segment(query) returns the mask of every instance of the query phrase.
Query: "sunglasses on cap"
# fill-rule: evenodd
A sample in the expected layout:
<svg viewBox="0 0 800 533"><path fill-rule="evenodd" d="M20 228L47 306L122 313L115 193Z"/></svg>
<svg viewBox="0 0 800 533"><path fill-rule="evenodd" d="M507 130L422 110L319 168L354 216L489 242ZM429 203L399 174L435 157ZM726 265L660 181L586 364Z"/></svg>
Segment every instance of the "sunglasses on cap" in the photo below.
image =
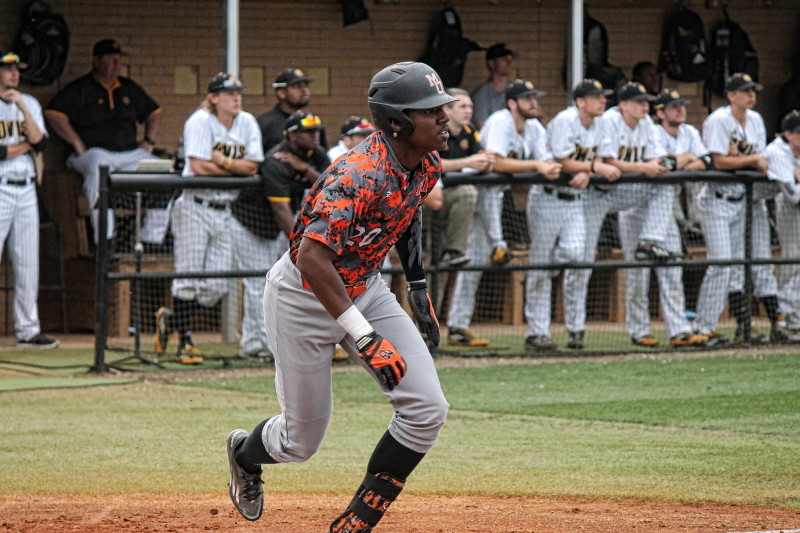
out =
<svg viewBox="0 0 800 533"><path fill-rule="evenodd" d="M301 119L299 123L287 128L287 131L294 131L302 127L302 128L307 129L312 128L321 127L322 123L318 116L309 115Z"/></svg>
<svg viewBox="0 0 800 533"><path fill-rule="evenodd" d="M0 64L20 64L20 58L17 54L13 53L7 53L0 58Z"/></svg>

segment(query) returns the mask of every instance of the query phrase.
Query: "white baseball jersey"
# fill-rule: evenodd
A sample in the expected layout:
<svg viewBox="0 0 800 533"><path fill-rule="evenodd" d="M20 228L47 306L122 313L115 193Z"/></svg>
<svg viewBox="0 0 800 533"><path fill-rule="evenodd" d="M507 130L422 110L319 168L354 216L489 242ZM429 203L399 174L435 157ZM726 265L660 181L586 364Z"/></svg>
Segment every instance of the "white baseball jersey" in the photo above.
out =
<svg viewBox="0 0 800 533"><path fill-rule="evenodd" d="M641 162L666 156L667 152L661 141L660 137L655 130L655 126L651 118L647 116L639 121L635 128L631 129L625 122L620 111L617 107L612 107L603 114L602 139L597 153L602 157L616 159L628 162Z"/></svg>
<svg viewBox="0 0 800 533"><path fill-rule="evenodd" d="M554 157L558 159L568 158L579 161L592 161L596 155L601 138L601 117L597 117L589 128L584 127L580 120L577 108L573 106L561 111L548 123L547 130L549 147Z"/></svg>
<svg viewBox="0 0 800 533"><path fill-rule="evenodd" d="M780 189L783 196L786 201L793 204L800 202L800 187L795 176L795 168L800 166L800 159L795 158L790 146L783 138L779 136L768 145L763 154L769 163L767 175L770 179L780 182Z"/></svg>
<svg viewBox="0 0 800 533"><path fill-rule="evenodd" d="M715 154L726 155L730 154L731 144L735 145L740 153L745 155L762 153L766 146L766 132L764 123L760 114L752 110L747 109L744 128L732 114L730 106L719 107L704 120L702 134L703 140L710 153ZM737 183L716 183L710 182L709 186L727 196L739 196L745 192L745 184Z"/></svg>
<svg viewBox="0 0 800 533"><path fill-rule="evenodd" d="M187 159L191 157L210 161L213 149L220 149L227 155L235 159L245 159L261 163L264 159L260 130L256 120L251 114L241 110L234 119L232 127L229 129L220 122L216 116L203 109L197 109L184 124L184 149L187 160L182 175L186 177L194 175ZM231 201L237 197L239 190L213 190L199 189L194 191L195 196L216 201Z"/></svg>
<svg viewBox="0 0 800 533"><path fill-rule="evenodd" d="M683 154L690 153L697 157L703 157L709 154L709 152L702 140L699 132L694 126L687 124L681 124L678 128L678 136L674 137L670 134L660 125L654 126L662 144L666 150L668 155L674 157Z"/></svg>
<svg viewBox="0 0 800 533"><path fill-rule="evenodd" d="M15 103L0 100L0 144L7 146L14 145L28 140L23 113ZM0 177L17 180L35 177L36 173L32 157L22 156L11 159L0 160ZM20 96L36 124L43 133L47 135L44 121L40 104L34 97L24 93Z"/></svg>
<svg viewBox="0 0 800 533"><path fill-rule="evenodd" d="M526 120L523 136L517 130L511 113L507 108L494 113L487 119L480 132L481 141L484 149L491 150L505 158L520 159L533 159L541 161L546 161L552 159L552 155L547 146L547 137L545 127L536 119L530 119Z"/></svg>

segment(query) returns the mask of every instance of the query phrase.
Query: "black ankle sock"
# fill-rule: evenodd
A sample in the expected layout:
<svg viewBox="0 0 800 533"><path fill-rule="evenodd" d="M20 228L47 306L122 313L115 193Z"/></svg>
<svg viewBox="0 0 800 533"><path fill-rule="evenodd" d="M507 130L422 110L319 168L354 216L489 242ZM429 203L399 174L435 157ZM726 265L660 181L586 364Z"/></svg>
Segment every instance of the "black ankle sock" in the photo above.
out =
<svg viewBox="0 0 800 533"><path fill-rule="evenodd" d="M262 437L263 428L270 419L266 419L256 426L256 427L239 447L235 450L235 458L245 471L252 473L259 472L261 464L273 464L278 463L267 452L263 444Z"/></svg>
<svg viewBox="0 0 800 533"><path fill-rule="evenodd" d="M779 307L777 297L778 296L772 295L761 297L760 299L764 306L767 315L772 325L778 321L779 310L778 312Z"/></svg>

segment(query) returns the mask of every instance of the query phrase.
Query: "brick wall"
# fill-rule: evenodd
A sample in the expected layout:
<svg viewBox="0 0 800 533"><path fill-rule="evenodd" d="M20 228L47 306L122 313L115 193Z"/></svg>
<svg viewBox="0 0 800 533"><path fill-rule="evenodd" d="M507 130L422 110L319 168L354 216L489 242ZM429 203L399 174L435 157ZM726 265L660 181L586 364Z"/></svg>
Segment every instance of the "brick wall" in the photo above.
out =
<svg viewBox="0 0 800 533"><path fill-rule="evenodd" d="M283 67L297 65L319 76L312 87L311 111L321 116L328 127L328 142L336 141L339 124L350 114L369 115L365 99L369 80L376 71L392 62L417 58L422 54L429 27L442 4L421 0L365 0L371 19L343 28L339 3L332 0L299 0L288 2L265 0L241 0L240 70L251 74L243 107L257 116L275 104L271 82ZM183 123L198 106L209 78L224 67L224 3L220 0L48 0L53 10L64 15L72 32L70 55L62 78L50 87L23 87L46 104L59 88L90 69L92 43L104 37L115 37L129 53L129 75L146 88L165 110L158 144L172 151L181 135ZM568 31L568 1L558 0L488 2L484 0L462 0L453 3L461 18L465 36L487 45L502 40L517 53L517 76L528 78L548 94L541 99L545 118L554 116L567 103L562 74ZM800 4L794 0L773 0L771 8L762 0L735 0L728 13L748 31L761 60L761 80L765 87L758 104L770 131L777 118L773 108L780 85L788 78L789 51L800 15ZM630 75L631 67L640 60L657 60L663 15L676 4L670 0L609 0L591 4L590 15L604 23L609 31L612 62ZM26 0L6 0L0 23L0 49L11 46ZM481 51L469 55L462 86L471 90L487 76ZM690 121L699 126L706 113L698 84L680 84L679 89L692 99ZM175 94L175 71L183 66L197 71L196 94ZM707 34L723 15L718 7L707 9L697 0L688 4L705 19ZM57 171L67 152L63 144L54 140L46 156L49 173ZM52 206L61 202L63 188L45 188L46 203ZM715 99L713 106L721 105L721 99Z"/></svg>

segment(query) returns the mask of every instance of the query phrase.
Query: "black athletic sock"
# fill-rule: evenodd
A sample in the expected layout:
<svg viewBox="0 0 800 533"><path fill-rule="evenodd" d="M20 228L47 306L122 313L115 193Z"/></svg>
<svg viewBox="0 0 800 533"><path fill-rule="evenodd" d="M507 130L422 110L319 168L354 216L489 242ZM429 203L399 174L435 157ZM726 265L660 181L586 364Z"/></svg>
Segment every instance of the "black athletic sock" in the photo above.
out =
<svg viewBox="0 0 800 533"><path fill-rule="evenodd" d="M187 300L175 297L174 300L174 311L171 323L173 329L179 332L182 343L187 333L190 329L193 316L197 305L194 300Z"/></svg>
<svg viewBox="0 0 800 533"><path fill-rule="evenodd" d="M367 467L367 472L373 475L381 473L387 473L404 482L426 454L416 452L399 443L387 430L377 445L371 457Z"/></svg>
<svg viewBox="0 0 800 533"><path fill-rule="evenodd" d="M728 294L728 296L730 309L737 323L737 330L745 331L750 326L747 322L747 303L743 292L732 292Z"/></svg>
<svg viewBox="0 0 800 533"><path fill-rule="evenodd" d="M760 299L763 304L765 308L766 313L772 325L778 321L779 309L778 301L776 295L762 296Z"/></svg>
<svg viewBox="0 0 800 533"><path fill-rule="evenodd" d="M263 444L262 437L263 428L270 419L266 419L256 426L255 428L236 450L234 456L236 460L243 469L250 473L255 473L259 471L261 464L274 464L278 462L268 454Z"/></svg>

